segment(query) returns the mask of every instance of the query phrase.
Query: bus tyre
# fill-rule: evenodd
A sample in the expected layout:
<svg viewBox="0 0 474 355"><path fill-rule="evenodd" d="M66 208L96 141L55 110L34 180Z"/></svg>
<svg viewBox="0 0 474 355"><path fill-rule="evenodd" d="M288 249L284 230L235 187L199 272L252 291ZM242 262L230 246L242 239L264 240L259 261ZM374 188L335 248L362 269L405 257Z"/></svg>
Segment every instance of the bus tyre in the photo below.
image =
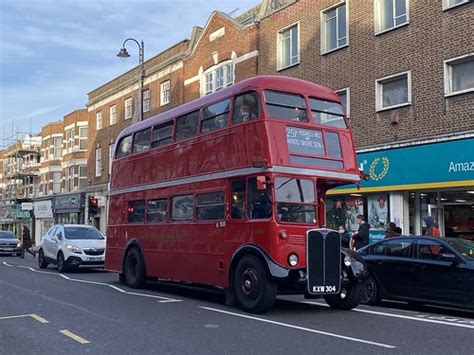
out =
<svg viewBox="0 0 474 355"><path fill-rule="evenodd" d="M238 304L246 311L253 313L264 313L272 307L276 299L277 291L277 286L275 282L269 279L268 273L258 258L252 255L246 255L239 261L235 270L233 284L233 290Z"/></svg>
<svg viewBox="0 0 474 355"><path fill-rule="evenodd" d="M331 308L343 310L348 310L352 309L356 307L360 304L363 299L365 291L365 283L352 283L347 285L342 286L341 292L339 294L331 295L325 295L324 298L326 302Z"/></svg>
<svg viewBox="0 0 474 355"><path fill-rule="evenodd" d="M124 272L127 285L132 288L140 288L143 286L145 279L145 267L143 258L141 253L138 248L134 247L127 252L125 262L125 268Z"/></svg>

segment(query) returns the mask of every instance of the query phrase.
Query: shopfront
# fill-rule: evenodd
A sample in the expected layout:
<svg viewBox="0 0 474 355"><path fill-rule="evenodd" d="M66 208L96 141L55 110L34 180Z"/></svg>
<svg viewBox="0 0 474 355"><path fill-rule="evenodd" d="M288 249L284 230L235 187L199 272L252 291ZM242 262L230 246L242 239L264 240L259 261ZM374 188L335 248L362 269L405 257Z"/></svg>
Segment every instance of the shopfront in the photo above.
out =
<svg viewBox="0 0 474 355"><path fill-rule="evenodd" d="M55 223L72 224L84 224L85 218L84 212L85 208L85 193L76 193L72 194L58 195L54 197L54 219Z"/></svg>
<svg viewBox="0 0 474 355"><path fill-rule="evenodd" d="M365 215L371 227L372 240L382 238L384 229L389 221L395 222L402 230L403 234L421 235L423 231L422 217L430 215L434 218L440 229L442 236L461 237L474 239L474 140L472 136L460 139L426 142L422 144L409 144L390 149L374 151L358 152L359 165L369 177L369 181L362 181L359 189L355 186L346 186L331 190L328 194L326 207L327 225L333 229L343 224L350 231L359 228L355 223L355 216L360 213Z"/></svg>
<svg viewBox="0 0 474 355"><path fill-rule="evenodd" d="M54 223L53 216L52 202L51 198L46 200L38 200L34 201L33 205L35 230L35 244L39 245L43 237L49 229Z"/></svg>

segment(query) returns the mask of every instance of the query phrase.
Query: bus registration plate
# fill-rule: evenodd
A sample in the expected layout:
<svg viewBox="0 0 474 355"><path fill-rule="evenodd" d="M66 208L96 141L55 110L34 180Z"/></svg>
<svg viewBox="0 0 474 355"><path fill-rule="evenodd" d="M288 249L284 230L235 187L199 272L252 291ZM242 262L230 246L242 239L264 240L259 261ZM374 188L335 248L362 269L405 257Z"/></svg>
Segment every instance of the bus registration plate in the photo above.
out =
<svg viewBox="0 0 474 355"><path fill-rule="evenodd" d="M327 229L315 229L307 232L307 289L310 294L335 294L340 291L341 259L341 242L339 232Z"/></svg>

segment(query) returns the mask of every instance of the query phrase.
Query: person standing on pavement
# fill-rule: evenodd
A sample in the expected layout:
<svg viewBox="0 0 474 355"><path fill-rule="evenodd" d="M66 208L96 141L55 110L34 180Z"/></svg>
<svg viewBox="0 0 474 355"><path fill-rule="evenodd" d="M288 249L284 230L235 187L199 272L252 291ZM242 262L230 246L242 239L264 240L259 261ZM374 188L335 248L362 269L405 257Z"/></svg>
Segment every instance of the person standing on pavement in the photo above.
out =
<svg viewBox="0 0 474 355"><path fill-rule="evenodd" d="M369 235L370 225L365 221L365 217L362 215L357 215L356 220L359 225L359 227L358 231L353 233L352 238L353 240L354 250L357 250L369 244Z"/></svg>
<svg viewBox="0 0 474 355"><path fill-rule="evenodd" d="M425 216L424 218L423 216L423 221L426 225L426 229L424 235L424 236L435 237L440 237L440 232L434 221L433 217L429 216Z"/></svg>
<svg viewBox="0 0 474 355"><path fill-rule="evenodd" d="M29 253L35 258L36 253L30 249L32 246L32 242L30 234L30 232L27 226L24 226L22 237L22 252L20 258L24 258L25 252L25 251Z"/></svg>

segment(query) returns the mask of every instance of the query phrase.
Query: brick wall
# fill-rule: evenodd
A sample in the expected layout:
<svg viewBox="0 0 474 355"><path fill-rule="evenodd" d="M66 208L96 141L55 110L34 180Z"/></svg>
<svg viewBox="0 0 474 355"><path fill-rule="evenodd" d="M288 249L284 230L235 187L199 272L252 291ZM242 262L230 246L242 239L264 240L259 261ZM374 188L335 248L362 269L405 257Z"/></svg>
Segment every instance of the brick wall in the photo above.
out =
<svg viewBox="0 0 474 355"><path fill-rule="evenodd" d="M474 52L474 42L469 34L474 32L473 3L442 12L441 1L409 1L409 25L378 35L374 36L374 1L348 1L349 13L349 46L321 56L320 11L340 2L336 0L324 0L318 1L302 0L268 17L261 20L259 74L284 75L300 78L325 85L335 90L350 87L350 110L351 122L357 147L361 147L403 140L474 129L473 93L444 98L443 60ZM412 75L412 104L406 107L375 113L375 81L380 78L409 70ZM298 21L300 25L300 64L282 71L276 72L276 37L279 30ZM391 124L391 118L398 113L398 124Z"/></svg>

